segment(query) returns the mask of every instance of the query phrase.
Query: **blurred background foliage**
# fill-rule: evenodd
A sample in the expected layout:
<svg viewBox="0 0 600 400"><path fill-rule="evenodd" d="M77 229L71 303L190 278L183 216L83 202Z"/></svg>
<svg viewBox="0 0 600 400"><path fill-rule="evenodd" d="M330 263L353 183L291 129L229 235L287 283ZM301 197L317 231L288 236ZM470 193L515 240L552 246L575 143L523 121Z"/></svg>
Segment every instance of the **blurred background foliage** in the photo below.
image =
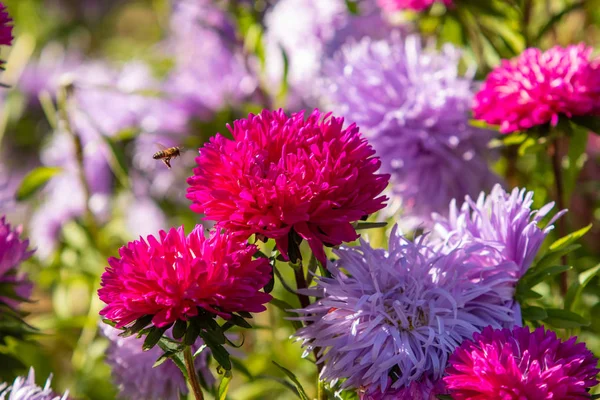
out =
<svg viewBox="0 0 600 400"><path fill-rule="evenodd" d="M24 374L30 365L35 367L39 383L50 373L54 374L53 387L59 392L68 388L75 399L114 399L117 391L111 384L109 367L103 362L107 341L98 333L98 313L101 305L95 294L108 257L116 255L119 247L136 236L128 227L128 202L135 188L133 143L140 130L128 129L110 137L111 173L114 177L107 217L101 218L89 212L60 222L58 228L58 244L47 257L35 256L24 265L35 283L34 302L26 306L28 323L38 330L23 341L8 338L0 351L19 364L0 363L0 380L11 381L15 375ZM85 59L105 60L119 67L140 59L149 66L155 79L165 77L176 64L172 58L157 50L168 34L171 5L168 0L5 0L14 21L16 38L12 49L3 49L3 57L9 61L1 80L13 87L0 93L0 138L3 169L9 172L8 187L17 188L26 173L42 165L40 154L52 137L52 103L33 101L19 86L21 74L49 46L77 51ZM516 56L528 46L544 48L581 42L600 48L600 0L575 1L571 0L460 0L461 6L449 11L435 5L427 14L404 13L398 16L398 24L415 24L425 36L438 38L438 45L448 42L464 47L465 68L477 65L477 78L483 78L501 59ZM252 65L251 70L259 77L258 89L243 101L216 110L209 118L193 121L180 144L190 151L187 161L175 159L173 173L181 177L173 197L165 194L151 198L165 215L164 229L183 224L188 232L200 221L184 201L185 177L190 176L194 150L216 132L226 133L225 124L264 107L286 106L285 70L279 85L270 83L263 76L267 58L263 39L265 11L277 1L216 1L234 19L237 39ZM286 291L278 278L272 295L281 301L269 305L269 311L255 316L255 330L244 332L245 344L237 354L236 370L228 398L234 399L297 399L294 388L272 360L293 371L309 393L315 393L316 370L310 357L303 359L299 344L289 339L295 326L282 309L299 306L298 299ZM600 263L600 142L581 131L568 148L560 149L561 166L571 177L568 184L571 211L566 218L571 231L593 222L594 226L582 241L583 246L570 255L574 278L583 279ZM493 142L504 154L495 167L511 186L524 186L536 193L535 208L544 204L554 197L551 163L543 142L512 134ZM600 314L600 279L592 276L577 304L577 312L590 321L590 325L562 330L562 337L577 333L596 355L600 355L600 318L592 318ZM24 224L26 234L32 230L32 213L46 202L44 193L34 181L29 193L22 193L23 200L10 206L7 213L12 222ZM535 288L545 296L535 304L551 307L561 307L556 284L542 283ZM384 229L365 234L373 241L385 247ZM283 264L277 267L285 281L292 282L293 270ZM348 0L348 13L357 12L354 1ZM37 176L39 186L46 181ZM554 232L549 244L559 236ZM55 157L63 157L58 148Z"/></svg>

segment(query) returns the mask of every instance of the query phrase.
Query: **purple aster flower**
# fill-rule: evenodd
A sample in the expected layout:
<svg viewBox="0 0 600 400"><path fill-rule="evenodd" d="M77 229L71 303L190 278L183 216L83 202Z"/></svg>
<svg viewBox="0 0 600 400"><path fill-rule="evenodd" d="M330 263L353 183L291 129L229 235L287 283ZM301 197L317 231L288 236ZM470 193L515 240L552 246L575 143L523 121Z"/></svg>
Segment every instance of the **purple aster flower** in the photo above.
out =
<svg viewBox="0 0 600 400"><path fill-rule="evenodd" d="M487 267L506 261L514 262L519 268L516 272L516 278L520 278L529 269L545 238L553 228L554 221L564 214L566 210L559 211L543 228L540 221L548 215L554 206L553 202L547 204L538 210L532 210L534 192L516 188L508 194L500 185L496 185L488 195L481 193L476 202L469 195L459 209L455 200L451 201L448 217L433 215L434 227L437 237L434 241L444 251L451 251L457 247L461 247L469 243L478 243L495 248L495 251L479 252L473 255L474 262L483 267Z"/></svg>
<svg viewBox="0 0 600 400"><path fill-rule="evenodd" d="M0 384L0 399L5 400L66 400L68 395L68 391L61 396L54 393L50 386L52 377L50 374L43 388L36 385L35 380L35 372L33 368L30 368L27 378L21 377L17 377L11 386L6 383Z"/></svg>
<svg viewBox="0 0 600 400"><path fill-rule="evenodd" d="M445 210L450 200L469 194L474 195L483 189L491 188L499 179L489 169L488 164L491 154L486 145L493 135L492 131L474 128L468 124L473 92L472 72L462 77L458 71L460 51L449 44L443 46L441 52L423 48L418 36L408 36L405 40L393 33L387 40L376 41L368 38L344 46L338 55L325 65L322 93L326 101L349 120L354 121L362 128L382 159L382 170L392 174L392 186L395 193L402 198L404 211L427 220L432 212Z"/></svg>
<svg viewBox="0 0 600 400"><path fill-rule="evenodd" d="M13 228L6 220L6 216L0 217L0 285L10 285L12 293L7 296L5 293L0 294L0 302L5 304L12 308L17 308L19 301L10 295L14 294L20 298L25 299L29 297L31 293L32 287L25 274L18 270L20 263L30 257L34 251L28 251L29 241L20 239L20 236L22 231L21 227Z"/></svg>
<svg viewBox="0 0 600 400"><path fill-rule="evenodd" d="M576 343L576 337L572 337L566 341L561 341L554 332L547 330L542 326L531 333L528 327L516 327L512 331L507 329L497 330L487 327L480 334L476 333L472 340L467 340L460 345L451 356L444 380L454 400L487 400L491 399L506 400L537 399L581 400L591 398L588 389L598 384L596 376L600 371L597 367L598 360L586 347L584 343Z"/></svg>
<svg viewBox="0 0 600 400"><path fill-rule="evenodd" d="M464 278L473 267L468 254L479 249L481 245L463 247L444 255L425 245L423 236L413 242L406 240L394 227L389 242L389 250L374 249L362 240L360 246L333 250L340 259L327 267L333 277L317 279L317 287L307 291L318 300L306 308L298 311L309 325L295 333L308 351L319 347L318 363L324 363L320 378L333 383L343 379L342 388L364 388L367 396L405 389L428 396L434 384L442 377L448 358L456 346L486 326L500 327L512 318L510 309L499 300L512 293L505 293L504 285L511 277L506 268L491 267L486 278L477 282Z"/></svg>
<svg viewBox="0 0 600 400"><path fill-rule="evenodd" d="M103 323L101 329L110 342L107 352L106 362L111 366L113 379L119 390L121 396L130 400L179 400L179 393L188 394L186 382L180 370L171 360L167 360L162 364L154 368L153 366L156 361L164 352L157 346L148 351L142 351L144 339L133 336L125 338L119 336L121 331ZM201 372L203 378L208 385L212 385L216 381L208 369L204 352L195 359L195 368ZM201 343L200 338L196 345L197 349Z"/></svg>
<svg viewBox="0 0 600 400"><path fill-rule="evenodd" d="M292 92L290 102L299 105L302 100L311 100L317 93L313 92L315 78L319 77L323 60L331 57L344 43L367 36L380 38L387 36L392 27L382 17L377 8L367 2L361 2L361 12L359 16L351 15L348 11L344 0L279 0L265 16L266 31L265 35L267 63L266 67L268 78L277 94L284 75L284 61L282 50L286 53L289 68L287 79Z"/></svg>

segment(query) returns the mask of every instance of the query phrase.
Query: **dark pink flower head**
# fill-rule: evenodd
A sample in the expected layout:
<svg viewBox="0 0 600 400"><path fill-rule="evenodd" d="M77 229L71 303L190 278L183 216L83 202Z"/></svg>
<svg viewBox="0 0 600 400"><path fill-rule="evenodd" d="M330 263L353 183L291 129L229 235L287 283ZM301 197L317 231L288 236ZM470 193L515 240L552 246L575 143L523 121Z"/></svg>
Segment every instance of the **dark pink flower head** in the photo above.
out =
<svg viewBox="0 0 600 400"><path fill-rule="evenodd" d="M326 259L322 244L335 245L354 240L358 237L351 223L384 207L385 197L379 195L387 185L390 176L375 174L381 165L373 149L361 135L355 123L344 129L344 120L315 110L305 121L303 112L288 116L281 110L272 112L266 111L234 122L233 127L228 126L234 140L217 133L201 150L193 176L189 178L188 198L193 201L192 210L206 215L206 219L217 221L219 226L248 237L253 234L275 239L282 254L287 255L290 236L295 233L307 241L318 259L323 263Z"/></svg>
<svg viewBox="0 0 600 400"><path fill-rule="evenodd" d="M30 297L32 287L25 274L18 270L19 264L31 256L34 251L28 251L29 241L20 239L21 231L21 227L17 227L13 229L4 216L0 217L0 289L2 289L0 293L0 303L4 303L13 308L17 307L19 303L15 296L22 299ZM9 293L3 293L3 287L7 289Z"/></svg>
<svg viewBox="0 0 600 400"><path fill-rule="evenodd" d="M549 123L556 125L561 114L568 117L595 114L600 114L600 58L590 59L593 49L582 43L564 48L557 46L544 52L536 48L526 49L517 59L505 60L489 74L480 91L476 94L473 107L474 117L495 125L500 125L501 132L507 133Z"/></svg>
<svg viewBox="0 0 600 400"><path fill-rule="evenodd" d="M531 333L527 327L516 327L512 331L507 329L497 330L487 327L480 333L475 333L473 340L464 341L451 356L444 380L454 400L566 400L589 399L591 395L586 391L597 384L596 376L599 371L596 367L598 361L583 343L576 343L576 336L563 342L551 331L541 326Z"/></svg>
<svg viewBox="0 0 600 400"><path fill-rule="evenodd" d="M266 309L264 305L271 299L270 295L259 291L270 281L270 267L267 259L251 260L257 248L227 233L213 231L208 238L204 237L202 226L198 225L187 237L182 227L165 232L161 231L158 239L151 235L145 241L141 238L119 249L120 258L110 258L108 267L101 278L101 288L98 292L100 299L108 305L99 314L115 322L118 328L128 325L142 316L153 315L152 323L158 327L164 327L178 320L185 320L198 314L198 307L228 319L231 312L260 312Z"/></svg>
<svg viewBox="0 0 600 400"><path fill-rule="evenodd" d="M379 6L386 11L394 11L407 9L417 11L423 11L427 9L432 6L436 2L443 2L447 6L453 5L453 0L376 0Z"/></svg>
<svg viewBox="0 0 600 400"><path fill-rule="evenodd" d="M9 24L13 21L6 10L6 6L0 1L0 45L12 45L13 36L12 34L13 26Z"/></svg>

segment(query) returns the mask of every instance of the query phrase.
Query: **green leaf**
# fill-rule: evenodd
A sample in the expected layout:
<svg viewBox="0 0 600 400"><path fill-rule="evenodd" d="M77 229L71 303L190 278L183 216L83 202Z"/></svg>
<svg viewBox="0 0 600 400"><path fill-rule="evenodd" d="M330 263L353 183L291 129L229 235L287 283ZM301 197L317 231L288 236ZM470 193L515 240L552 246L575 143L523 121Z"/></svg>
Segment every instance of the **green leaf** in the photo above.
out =
<svg viewBox="0 0 600 400"><path fill-rule="evenodd" d="M294 312L287 311L293 309L293 307L288 303L282 300L276 298L272 298L270 302L268 303L278 308L282 311L289 317L294 317L298 316L293 313ZM296 330L297 330L303 327L300 321L294 320L290 320L293 326Z"/></svg>
<svg viewBox="0 0 600 400"><path fill-rule="evenodd" d="M234 314L232 314L230 319L228 321L234 324L234 325L249 329L251 329L252 325L248 323L245 319L238 315Z"/></svg>
<svg viewBox="0 0 600 400"><path fill-rule="evenodd" d="M181 339L185 334L187 330L187 322L182 320L177 320L173 328L173 338L176 339Z"/></svg>
<svg viewBox="0 0 600 400"><path fill-rule="evenodd" d="M539 31L534 40L534 44L535 43L539 42L545 34L551 30L554 25L558 22L565 16L573 11L574 11L584 6L584 1L572 4L566 7L561 11L550 18Z"/></svg>
<svg viewBox="0 0 600 400"><path fill-rule="evenodd" d="M527 307L523 307L521 311L522 313L523 319L527 320L528 321L535 321L547 319L548 315L546 311L546 310L540 307L533 306L529 306Z"/></svg>
<svg viewBox="0 0 600 400"><path fill-rule="evenodd" d="M577 281L573 282L569 288L565 297L565 309L573 310L577 304L585 288L594 278L600 274L600 263L594 267L583 272L578 275Z"/></svg>
<svg viewBox="0 0 600 400"><path fill-rule="evenodd" d="M230 358L229 354L225 348L220 344L216 343L211 336L204 334L207 332L201 332L201 335L206 345L210 348L212 356L219 364L223 368L229 371L232 367Z"/></svg>
<svg viewBox="0 0 600 400"><path fill-rule="evenodd" d="M197 339L200 334L201 329L195 321L191 321L184 336L184 343L189 346L191 346L195 343Z"/></svg>
<svg viewBox="0 0 600 400"><path fill-rule="evenodd" d="M532 269L538 269L536 268L543 269L549 267L556 263L561 257L578 249L582 246L578 244L573 244L561 249L557 251L550 251L545 254L536 264Z"/></svg>
<svg viewBox="0 0 600 400"><path fill-rule="evenodd" d="M358 230L364 230L380 228L385 227L387 226L387 222L359 222L355 224L355 229Z"/></svg>
<svg viewBox="0 0 600 400"><path fill-rule="evenodd" d="M564 309L548 308L546 311L549 317L544 320L545 324L551 325L558 328L570 329L574 328L578 328L582 326L587 326L591 323L587 319L573 312Z"/></svg>
<svg viewBox="0 0 600 400"><path fill-rule="evenodd" d="M168 328L166 327L162 328L152 327L147 335L142 347L144 351L147 351L151 349L159 342L162 337L164 333Z"/></svg>
<svg viewBox="0 0 600 400"><path fill-rule="evenodd" d="M522 303L526 301L524 300L532 299L534 300L542 298L544 296L534 291L529 288L525 287L525 285L520 285L520 283L517 287L516 296L520 303Z"/></svg>
<svg viewBox="0 0 600 400"><path fill-rule="evenodd" d="M62 171L62 168L58 167L38 167L27 174L24 178L16 192L16 199L19 201L24 201L33 195L45 186L49 180Z"/></svg>
<svg viewBox="0 0 600 400"><path fill-rule="evenodd" d="M577 116L570 119L573 123L589 130L597 134L600 134L600 117L594 116Z"/></svg>
<svg viewBox="0 0 600 400"><path fill-rule="evenodd" d="M542 282L550 277L567 271L573 267L569 266L558 265L556 266L552 266L541 269L537 268L530 269L520 280L519 284L522 284L524 288L529 288L533 287Z"/></svg>
<svg viewBox="0 0 600 400"><path fill-rule="evenodd" d="M345 0L346 6L348 11L353 15L359 15L359 11L358 4L356 1L352 0Z"/></svg>
<svg viewBox="0 0 600 400"><path fill-rule="evenodd" d="M234 358L231 358L232 365L234 369L240 372L249 380L254 380L254 376L244 364L238 360Z"/></svg>
<svg viewBox="0 0 600 400"><path fill-rule="evenodd" d="M232 372L230 371L226 371L219 385L218 392L218 399L221 400L225 400L227 396L227 394L232 377Z"/></svg>
<svg viewBox="0 0 600 400"><path fill-rule="evenodd" d="M107 135L102 135L102 137L107 144L111 152L111 155L108 159L111 169L123 187L128 188L129 184L128 168L125 154L121 147L119 147L117 143Z"/></svg>
<svg viewBox="0 0 600 400"><path fill-rule="evenodd" d="M154 315L148 315L141 317L130 327L125 329L119 336L123 337L127 337L136 334L146 327L151 323L153 316Z"/></svg>
<svg viewBox="0 0 600 400"><path fill-rule="evenodd" d="M302 400L309 400L309 398L306 393L301 384L295 375L289 370L274 361L271 362L276 366L290 378L294 384L299 395Z"/></svg>
<svg viewBox="0 0 600 400"><path fill-rule="evenodd" d="M440 400L453 400L451 396L449 395L437 395L437 398Z"/></svg>
<svg viewBox="0 0 600 400"><path fill-rule="evenodd" d="M564 176L564 198L570 199L577 183L579 174L587 159L586 150L588 142L588 131L575 128L573 131L574 133L570 139L567 157L568 164L566 166Z"/></svg>
<svg viewBox="0 0 600 400"><path fill-rule="evenodd" d="M592 228L592 223L586 226L559 239L550 245L549 250L552 251L558 251L563 249L570 245L577 240L583 236Z"/></svg>
<svg viewBox="0 0 600 400"><path fill-rule="evenodd" d="M177 345L163 338L163 339L158 342L159 347L166 353L170 353L169 357L173 362L181 371L186 381L190 381L188 376L184 358L182 351L175 351Z"/></svg>

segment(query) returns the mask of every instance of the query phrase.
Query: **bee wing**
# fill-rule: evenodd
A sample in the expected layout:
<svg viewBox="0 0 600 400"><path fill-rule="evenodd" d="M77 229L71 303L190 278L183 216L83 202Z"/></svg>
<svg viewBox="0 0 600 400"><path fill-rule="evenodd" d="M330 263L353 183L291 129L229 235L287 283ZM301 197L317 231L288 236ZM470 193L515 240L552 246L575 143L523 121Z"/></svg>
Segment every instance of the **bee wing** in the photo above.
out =
<svg viewBox="0 0 600 400"><path fill-rule="evenodd" d="M155 142L155 146L161 150L166 150L169 148L164 145L158 142Z"/></svg>

